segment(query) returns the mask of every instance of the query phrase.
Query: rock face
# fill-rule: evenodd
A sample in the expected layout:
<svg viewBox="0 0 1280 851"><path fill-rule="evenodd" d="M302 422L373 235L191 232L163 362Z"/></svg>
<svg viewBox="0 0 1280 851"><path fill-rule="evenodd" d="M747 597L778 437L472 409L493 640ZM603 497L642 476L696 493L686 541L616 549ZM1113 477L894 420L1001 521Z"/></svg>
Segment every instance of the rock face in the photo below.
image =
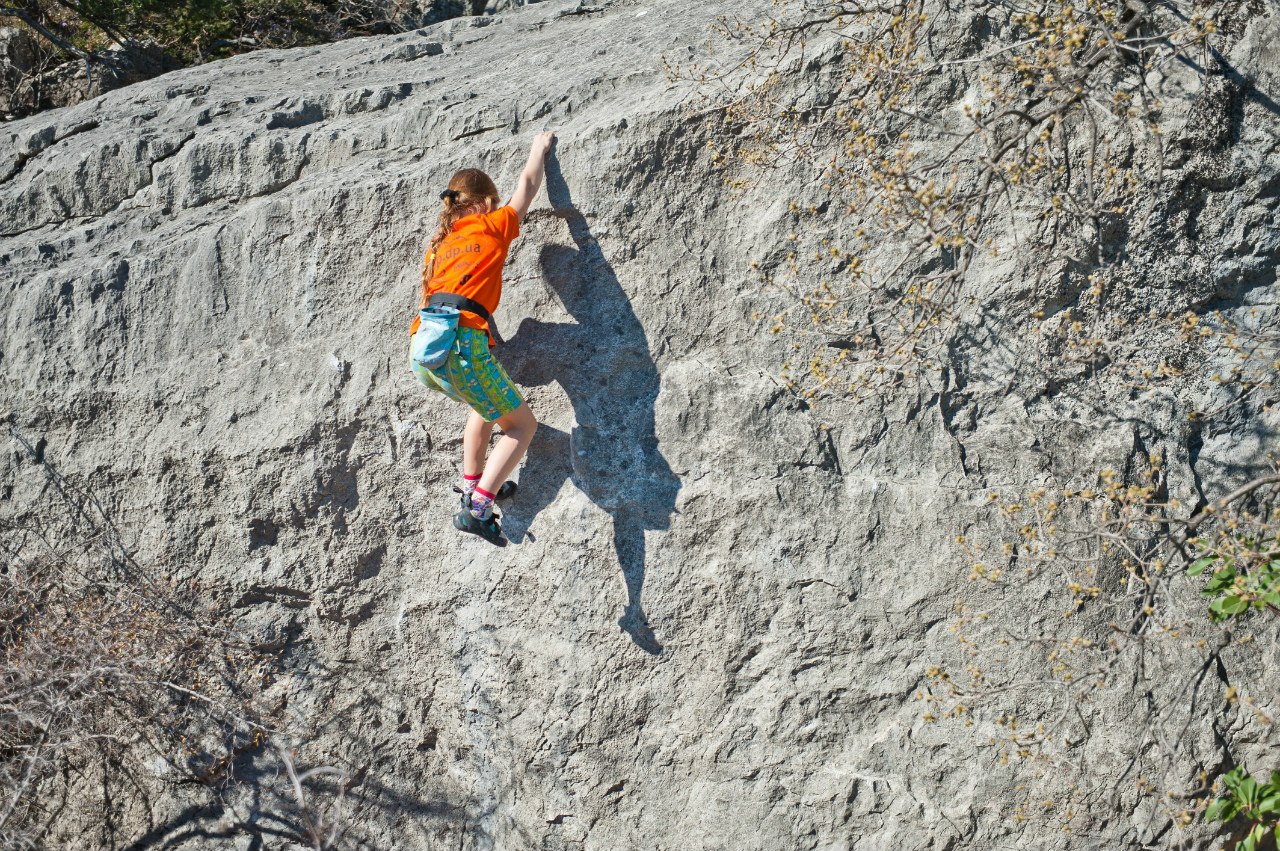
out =
<svg viewBox="0 0 1280 851"><path fill-rule="evenodd" d="M756 318L777 306L750 268L792 229L788 201L811 191L801 170L758 176L751 188L731 192L706 149L717 129L664 74L659 57L688 57L718 13L758 14L767 4L548 1L491 17L458 19L409 34L252 55L185 70L4 127L0 156L0 296L3 300L0 395L14 430L41 444L44 460L95 491L140 560L213 583L245 630L282 643L293 675L287 715L309 729L303 755L336 762L356 777L346 839L354 848L759 849L1071 847L1149 848L1151 823L1121 798L1077 840L1050 822L1015 823L1000 804L1012 796L1010 775L980 758L976 734L923 721L914 695L949 647L947 619L957 598L974 594L953 538L975 522L984 490L1083 474L1161 448L1192 502L1261 467L1277 421L1248 416L1207 434L1190 431L1177 401L1141 424L1064 409L1032 380L994 377L865 404L834 400L813 409L774 378L792 350ZM498 353L542 423L504 521L513 545L499 550L450 529L464 411L418 384L406 366L407 332L439 192L455 169L478 165L509 189L536 129L560 134L545 186L512 250L498 321L509 341ZM1241 93L1280 91L1274 57L1263 56L1268 19L1250 21L1235 59L1252 77L1198 108L1233 115L1230 138L1189 140L1184 168L1201 175L1197 242L1164 248L1170 268L1200 258L1210 288L1194 302L1275 309L1277 162L1274 101ZM0 516L21 520L47 482L42 471L15 451L6 457ZM226 847L189 827L181 801L161 801L143 835L183 848ZM1236 759L1264 757L1276 733L1245 722L1220 734ZM1141 730L1098 730L1094 754L1123 754L1141 745ZM1272 696L1275 659L1231 676ZM1022 298L1013 279L984 280L992 305ZM1122 783L1123 759L1091 763Z"/></svg>

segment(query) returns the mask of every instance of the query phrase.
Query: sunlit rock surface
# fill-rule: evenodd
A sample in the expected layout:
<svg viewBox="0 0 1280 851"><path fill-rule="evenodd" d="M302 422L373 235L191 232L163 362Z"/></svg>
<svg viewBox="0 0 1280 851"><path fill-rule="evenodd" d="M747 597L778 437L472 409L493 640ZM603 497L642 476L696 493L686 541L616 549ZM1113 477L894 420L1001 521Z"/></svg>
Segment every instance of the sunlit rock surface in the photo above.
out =
<svg viewBox="0 0 1280 851"><path fill-rule="evenodd" d="M1087 754L1104 779L1127 784L1084 838L1066 837L1052 819L1015 823L1011 774L981 747L993 730L927 723L915 698L928 666L958 656L949 622L957 597L982 603L954 537L974 524L987 491L1083 477L1157 449L1169 459L1171 485L1193 502L1264 466L1277 420L1243 418L1202 434L1184 418L1203 382L1190 381L1137 419L1073 407L990 349L969 373L879 401L806 404L779 381L782 364L805 356L768 330L779 303L750 263L780 264L793 200L818 201L822 190L803 166L755 175L735 190L707 150L719 125L661 66L700 54L717 15L758 15L767 3L548 2L406 34L240 57L162 77L0 128L0 412L57 472L94 491L140 562L211 583L246 632L280 644L292 677L282 718L306 732L301 759L342 767L353 778L344 841L352 847L498 849L1147 848L1163 822L1131 807L1123 759L1142 736L1122 723L1092 732ZM543 422L503 521L512 545L500 550L451 529L464 410L418 384L407 367L407 329L440 191L455 168L479 166L510 188L536 129L559 133L545 186L512 250L498 322L509 342L498 353ZM1236 76L1194 94L1178 178L1196 210L1194 240L1169 238L1150 249L1152 269L1201 269L1202 292L1180 283L1143 296L1172 311L1217 302L1275 310L1278 81L1271 21L1257 17L1236 44ZM156 802L147 847L226 848L236 818L196 815L178 798ZM5 465L0 516L20 522L48 486L45 470L13 440ZM1207 746L1264 762L1276 734L1245 722L1218 731L1211 715L1196 720ZM1008 264L978 280L988 307L1034 311ZM1242 685L1277 682L1274 656L1262 670L1227 665ZM1116 695L1117 719L1136 698Z"/></svg>

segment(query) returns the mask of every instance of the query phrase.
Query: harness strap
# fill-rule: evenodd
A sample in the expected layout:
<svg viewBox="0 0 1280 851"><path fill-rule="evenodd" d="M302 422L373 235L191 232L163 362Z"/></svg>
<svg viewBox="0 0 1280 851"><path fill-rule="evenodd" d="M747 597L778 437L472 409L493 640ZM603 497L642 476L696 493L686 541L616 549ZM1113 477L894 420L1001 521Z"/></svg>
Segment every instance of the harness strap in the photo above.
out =
<svg viewBox="0 0 1280 851"><path fill-rule="evenodd" d="M438 292L429 296L428 306L444 305L454 307L460 310L475 314L484 320L489 326L489 330L498 344L505 343L497 328L495 322L486 308L477 301L455 293L445 292Z"/></svg>

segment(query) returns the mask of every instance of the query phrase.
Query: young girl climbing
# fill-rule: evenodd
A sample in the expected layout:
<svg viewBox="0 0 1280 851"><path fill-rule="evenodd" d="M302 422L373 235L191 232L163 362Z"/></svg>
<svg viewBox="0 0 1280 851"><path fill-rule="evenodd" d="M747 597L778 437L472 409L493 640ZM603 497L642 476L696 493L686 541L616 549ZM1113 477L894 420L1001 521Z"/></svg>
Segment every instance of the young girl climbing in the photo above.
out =
<svg viewBox="0 0 1280 851"><path fill-rule="evenodd" d="M457 346L442 366L430 370L411 360L412 369L423 383L471 407L463 434L462 510L454 518L455 527L501 546L506 544L492 506L515 491L515 483L507 481L530 444L538 425L532 411L490 349L499 338L490 318L501 299L502 271L510 245L543 181L545 160L555 138L552 132L537 133L514 193L502 207L493 181L479 169L465 169L454 174L442 196L443 209L424 264L420 307L426 307L432 296L451 298L460 311ZM486 462L485 456L496 423L503 433ZM418 329L419 319L415 318L410 334Z"/></svg>

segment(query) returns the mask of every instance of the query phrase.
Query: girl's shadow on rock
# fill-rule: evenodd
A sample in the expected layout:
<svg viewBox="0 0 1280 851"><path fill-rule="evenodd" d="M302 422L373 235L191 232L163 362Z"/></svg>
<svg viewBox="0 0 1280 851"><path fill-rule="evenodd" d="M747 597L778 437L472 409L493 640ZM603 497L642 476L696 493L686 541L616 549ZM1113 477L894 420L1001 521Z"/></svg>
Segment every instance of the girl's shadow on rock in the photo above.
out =
<svg viewBox="0 0 1280 851"><path fill-rule="evenodd" d="M646 571L645 530L667 530L681 484L658 449L653 408L660 382L646 337L628 299L583 217L575 208L554 155L547 161L547 189L557 217L565 219L576 247L546 245L539 256L543 276L576 321L550 324L529 318L521 324L505 356L513 379L525 386L559 382L572 403L576 424L568 434L541 424L529 451L529 460L519 493L506 512L508 532L523 538L536 515L552 501L567 478L613 519L614 546L627 588L627 604L619 624L639 647L655 655L663 653L640 604Z"/></svg>

